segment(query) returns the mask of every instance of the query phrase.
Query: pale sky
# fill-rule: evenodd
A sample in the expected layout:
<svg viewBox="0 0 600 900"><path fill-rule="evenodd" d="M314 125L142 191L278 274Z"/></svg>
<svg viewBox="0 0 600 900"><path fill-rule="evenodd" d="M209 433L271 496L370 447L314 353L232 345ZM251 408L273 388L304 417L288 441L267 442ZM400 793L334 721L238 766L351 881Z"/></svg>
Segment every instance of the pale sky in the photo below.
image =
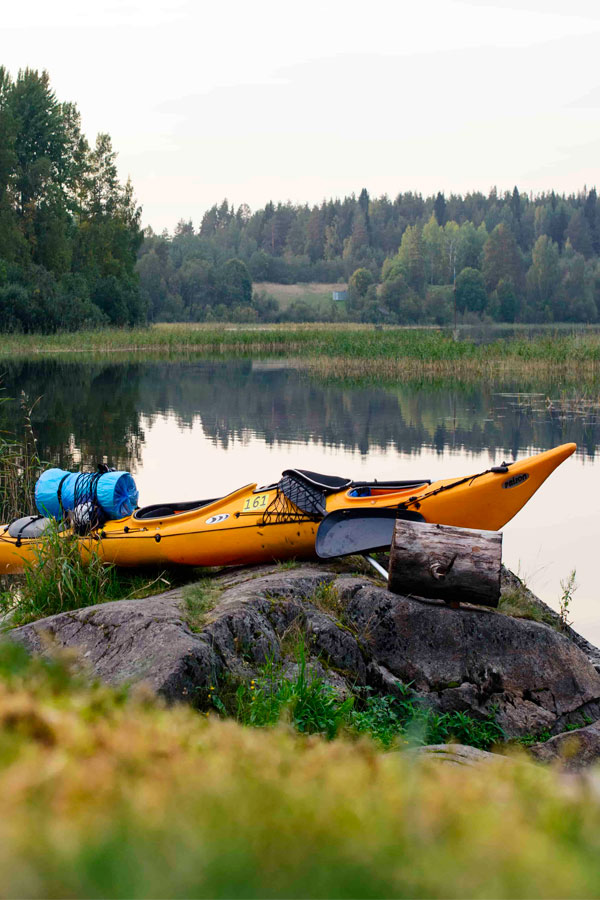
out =
<svg viewBox="0 0 600 900"><path fill-rule="evenodd" d="M316 202L368 188L372 195L412 190L424 193L500 189L569 191L600 183L600 70L597 63L600 32L599 0L347 0L220 0L93 0L21 0L20 5L0 0L0 61L14 74L22 67L47 68L59 99L77 102L89 140L100 130L109 132L118 151L121 177L131 176L147 223L159 231L185 217L198 224L204 211L224 198L256 208L268 201Z"/></svg>

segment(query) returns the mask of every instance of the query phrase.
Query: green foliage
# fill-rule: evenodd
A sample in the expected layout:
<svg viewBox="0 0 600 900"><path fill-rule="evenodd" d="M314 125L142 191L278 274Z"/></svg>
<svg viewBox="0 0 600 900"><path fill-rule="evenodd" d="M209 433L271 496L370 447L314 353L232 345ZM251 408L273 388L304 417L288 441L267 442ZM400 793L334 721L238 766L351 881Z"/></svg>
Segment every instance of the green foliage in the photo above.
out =
<svg viewBox="0 0 600 900"><path fill-rule="evenodd" d="M510 279L514 285L521 286L523 277L522 262L514 235L509 227L504 224L498 224L491 233L484 247L483 273L487 289L492 292L502 279Z"/></svg>
<svg viewBox="0 0 600 900"><path fill-rule="evenodd" d="M368 688L357 689L356 695L341 699L335 690L307 667L304 641L301 637L295 648L297 676L285 677L282 666L269 660L256 679L238 686L234 703L224 704L218 693L211 693L212 704L221 712L233 714L240 723L256 727L272 727L282 720L289 722L300 733L321 734L331 740L342 731L356 735L367 735L384 748L388 748L397 743L426 744L444 743L452 740L486 749L504 740L504 733L492 714L478 720L462 712L438 713L418 702L409 686L398 683L395 695L373 695Z"/></svg>
<svg viewBox="0 0 600 900"><path fill-rule="evenodd" d="M500 612L513 617L527 619L544 623L554 627L555 621L552 617L540 604L535 602L535 598L530 593L521 581L518 586L501 594L498 608Z"/></svg>
<svg viewBox="0 0 600 900"><path fill-rule="evenodd" d="M553 327L531 336L526 328L519 328L508 338L502 332L488 343L478 343L467 330L457 341L450 330L387 328L379 330L368 327L333 325L301 329L283 326L264 326L226 330L214 326L190 327L183 324L149 329L92 331L81 334L33 335L13 335L5 337L0 346L0 359L34 354L51 356L56 352L81 354L82 344L92 353L120 349L175 353L229 354L239 357L248 357L258 352L273 357L309 358L322 369L336 358L344 361L344 367L353 364L354 375L369 374L371 367L394 374L398 370L415 371L415 365L431 368L451 366L453 374L462 366L466 374L490 373L496 368L510 363L513 372L540 370L544 367L565 366L574 376L582 368L592 373L600 362L600 340L597 332ZM434 287L429 290L448 291L451 299L452 288Z"/></svg>
<svg viewBox="0 0 600 900"><path fill-rule="evenodd" d="M353 273L349 281L349 290L354 300L357 301L364 299L368 289L373 283L373 275L367 268L358 268Z"/></svg>
<svg viewBox="0 0 600 900"><path fill-rule="evenodd" d="M20 71L14 82L3 67L0 72L0 261L4 273L0 279L0 331L49 332L99 326L108 323L133 325L146 321L135 270L136 255L142 240L139 222L141 211L136 205L130 183L122 187L117 179L116 158L108 135L99 135L94 148L90 148L81 131L80 116L74 104L58 102L46 73L27 69Z"/></svg>
<svg viewBox="0 0 600 900"><path fill-rule="evenodd" d="M143 572L125 572L103 562L92 539L79 538L63 528L59 523L54 523L44 535L44 541L34 548L32 561L25 562L23 576L13 580L9 589L0 594L0 612L8 616L5 625L11 628L52 615L113 600L142 598L169 588L171 584L166 572L154 573L149 577Z"/></svg>
<svg viewBox="0 0 600 900"><path fill-rule="evenodd" d="M574 568L570 573L568 577L560 582L562 593L559 603L559 617L561 628L565 631L571 623L569 618L571 605L574 593L577 589L576 576L576 571Z"/></svg>
<svg viewBox="0 0 600 900"><path fill-rule="evenodd" d="M469 311L470 312L480 313L484 311L487 301L487 296L484 279L481 272L472 268L466 268L461 271L456 280L456 299L457 309L461 312Z"/></svg>
<svg viewBox="0 0 600 900"><path fill-rule="evenodd" d="M416 897L439 898L486 897L597 897L600 808L593 791L565 785L563 776L544 766L518 762L458 768L397 753L385 754L368 742L308 740L289 729L250 729L182 706L170 708L145 693L93 684L72 672L68 661L29 660L20 646L0 643L0 793L3 803L0 825L0 895L10 897Z"/></svg>
<svg viewBox="0 0 600 900"><path fill-rule="evenodd" d="M242 683L236 691L234 715L241 724L257 727L271 727L284 718L299 732L309 734L321 734L332 740L346 721L354 703L353 697L340 702L336 692L319 677L308 671L304 644L301 640L297 649L298 674L294 679L284 678L280 666L269 660L258 677L249 683ZM216 707L221 708L218 696L213 699Z"/></svg>
<svg viewBox="0 0 600 900"><path fill-rule="evenodd" d="M34 502L34 486L44 466L39 457L37 444L32 424L32 414L36 403L31 405L26 395L21 393L20 410L22 417L22 427L17 433L0 433L0 522L7 522L18 516L33 514L37 513ZM7 402L8 398L0 397L0 404Z"/></svg>
<svg viewBox="0 0 600 900"><path fill-rule="evenodd" d="M22 583L15 585L13 591L1 597L3 612L11 612L11 625L18 625L54 614L95 604L106 600L114 569L103 564L92 542L88 540L89 559L83 561L81 549L82 539L63 531L57 522L44 534L44 541L35 546L33 561L25 563Z"/></svg>
<svg viewBox="0 0 600 900"><path fill-rule="evenodd" d="M357 733L366 733L383 746L388 748L399 741L422 745L447 743L452 740L486 750L505 740L504 733L493 712L479 720L461 712L439 713L432 709L418 704L409 686L398 683L395 695L380 696L363 693L362 703L352 710L349 720L349 727Z"/></svg>
<svg viewBox="0 0 600 900"><path fill-rule="evenodd" d="M446 289L467 268L483 274L487 296L478 291L461 313L469 322L478 317L507 321L597 321L600 292L600 215L594 189L559 199L555 194L530 197L514 189L510 192L426 197L406 192L391 200L387 197L371 198L365 189L358 195L312 207L270 203L253 213L243 204L237 211L226 202L207 211L196 234L191 222L177 228L174 235L158 237L148 230L138 266L152 319L204 321L225 318L250 321L252 309L260 321L336 321L342 316L355 321L416 324L448 324L453 318L444 294L437 294L432 288ZM257 303L232 303L227 297L218 299L218 271L232 257L246 263L253 281L292 285L349 281L356 270L369 273L374 283L381 276L381 290L361 283L359 291L351 288L348 309L332 304L318 312L308 304L297 303L280 310L260 310ZM188 265L208 267L214 285L192 304L186 284ZM556 246L560 261L542 260L541 246Z"/></svg>
<svg viewBox="0 0 600 900"><path fill-rule="evenodd" d="M498 310L497 316L498 320L506 322L514 322L518 312L519 307L519 303L512 280L502 278L499 282L496 289L495 294Z"/></svg>
<svg viewBox="0 0 600 900"><path fill-rule="evenodd" d="M240 259L229 259L218 273L221 301L227 306L250 306L252 299L252 281L247 266Z"/></svg>

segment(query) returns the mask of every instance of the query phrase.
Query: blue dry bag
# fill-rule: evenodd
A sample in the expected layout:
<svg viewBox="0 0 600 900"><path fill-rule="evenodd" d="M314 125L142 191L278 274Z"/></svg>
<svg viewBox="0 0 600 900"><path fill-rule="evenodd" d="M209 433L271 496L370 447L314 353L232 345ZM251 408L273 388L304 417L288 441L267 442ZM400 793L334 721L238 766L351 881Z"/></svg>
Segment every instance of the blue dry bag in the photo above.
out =
<svg viewBox="0 0 600 900"><path fill-rule="evenodd" d="M101 474L71 473L55 468L42 473L36 484L35 491L35 500L37 508L41 515L62 519L66 511L73 510L76 504L86 500L95 501L104 513L107 519L118 519L130 515L137 507L138 491L132 476L126 472L108 472Z"/></svg>

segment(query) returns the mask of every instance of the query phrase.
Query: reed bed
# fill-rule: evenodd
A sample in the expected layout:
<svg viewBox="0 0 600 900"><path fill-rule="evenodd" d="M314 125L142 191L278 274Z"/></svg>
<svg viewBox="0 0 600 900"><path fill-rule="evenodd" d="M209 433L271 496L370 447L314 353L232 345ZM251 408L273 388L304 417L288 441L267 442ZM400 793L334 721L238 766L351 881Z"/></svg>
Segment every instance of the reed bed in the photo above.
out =
<svg viewBox="0 0 600 900"><path fill-rule="evenodd" d="M484 358L470 357L455 359L415 359L408 356L397 358L358 358L334 356L330 357L323 356L296 360L297 367L304 369L311 374L324 379L365 379L389 381L424 379L428 381L436 379L474 381L492 381L528 378L556 378L577 380L582 378L596 380L600 375L600 360L568 358L562 361L541 358L527 359L520 357L490 357Z"/></svg>
<svg viewBox="0 0 600 900"><path fill-rule="evenodd" d="M454 333L437 329L394 328L353 325L328 325L320 323L294 326L173 325L134 330L111 330L43 336L35 335L12 335L4 337L0 351L0 358L37 354L72 353L144 352L179 354L191 353L254 356L297 357L313 368L324 371L368 372L376 370L400 375L416 369L441 375L467 371L478 376L487 373L539 371L545 367L570 371L600 371L600 334L594 331L565 333L562 329L529 338L525 336L500 337L487 343L478 343L468 337L456 339Z"/></svg>

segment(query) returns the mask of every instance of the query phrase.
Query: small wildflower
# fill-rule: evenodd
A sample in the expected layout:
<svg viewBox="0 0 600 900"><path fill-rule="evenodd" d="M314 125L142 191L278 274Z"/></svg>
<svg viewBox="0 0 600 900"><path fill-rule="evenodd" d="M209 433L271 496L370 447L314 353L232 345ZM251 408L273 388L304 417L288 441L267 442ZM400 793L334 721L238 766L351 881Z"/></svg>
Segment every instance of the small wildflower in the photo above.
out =
<svg viewBox="0 0 600 900"><path fill-rule="evenodd" d="M212 692L215 690L214 686L211 685L209 689L211 693Z"/></svg>

